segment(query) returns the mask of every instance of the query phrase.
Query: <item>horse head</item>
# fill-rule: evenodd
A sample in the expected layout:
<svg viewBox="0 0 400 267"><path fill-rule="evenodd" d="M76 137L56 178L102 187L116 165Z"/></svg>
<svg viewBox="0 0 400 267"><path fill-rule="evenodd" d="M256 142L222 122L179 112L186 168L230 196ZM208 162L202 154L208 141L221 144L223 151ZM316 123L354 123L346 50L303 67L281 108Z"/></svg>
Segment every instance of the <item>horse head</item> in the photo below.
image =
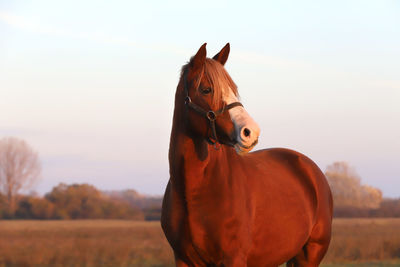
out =
<svg viewBox="0 0 400 267"><path fill-rule="evenodd" d="M221 51L212 58L207 58L206 53L206 44L203 44L198 51L182 69L181 81L183 84L184 99L180 100L186 104L188 125L191 133L204 139L217 147L221 144L231 146L235 148L236 152L240 154L249 152L257 144L260 131L259 127L247 112L239 101L239 95L236 85L224 67L230 51L229 42Z"/></svg>

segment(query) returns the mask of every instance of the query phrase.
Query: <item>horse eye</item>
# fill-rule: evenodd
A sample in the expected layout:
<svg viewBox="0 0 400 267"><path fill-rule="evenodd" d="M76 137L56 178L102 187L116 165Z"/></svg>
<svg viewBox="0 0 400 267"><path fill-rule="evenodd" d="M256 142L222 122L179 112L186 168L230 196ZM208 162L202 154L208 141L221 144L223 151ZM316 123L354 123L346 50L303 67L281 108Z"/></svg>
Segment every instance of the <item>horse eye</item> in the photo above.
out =
<svg viewBox="0 0 400 267"><path fill-rule="evenodd" d="M206 95L212 92L212 89L210 88L205 88L201 90L201 93L205 95Z"/></svg>

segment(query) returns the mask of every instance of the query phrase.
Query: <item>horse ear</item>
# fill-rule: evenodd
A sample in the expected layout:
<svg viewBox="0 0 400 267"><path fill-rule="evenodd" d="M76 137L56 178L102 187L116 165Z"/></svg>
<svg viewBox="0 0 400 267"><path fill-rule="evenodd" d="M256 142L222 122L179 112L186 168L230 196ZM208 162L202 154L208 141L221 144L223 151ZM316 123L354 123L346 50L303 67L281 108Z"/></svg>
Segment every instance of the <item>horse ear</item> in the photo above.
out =
<svg viewBox="0 0 400 267"><path fill-rule="evenodd" d="M199 49L197 53L192 57L190 61L190 65L193 70L199 70L204 65L207 53L206 48L207 43L204 43Z"/></svg>
<svg viewBox="0 0 400 267"><path fill-rule="evenodd" d="M228 42L221 50L220 52L213 57L213 59L219 62L223 65L225 64L228 58L230 50L230 45Z"/></svg>

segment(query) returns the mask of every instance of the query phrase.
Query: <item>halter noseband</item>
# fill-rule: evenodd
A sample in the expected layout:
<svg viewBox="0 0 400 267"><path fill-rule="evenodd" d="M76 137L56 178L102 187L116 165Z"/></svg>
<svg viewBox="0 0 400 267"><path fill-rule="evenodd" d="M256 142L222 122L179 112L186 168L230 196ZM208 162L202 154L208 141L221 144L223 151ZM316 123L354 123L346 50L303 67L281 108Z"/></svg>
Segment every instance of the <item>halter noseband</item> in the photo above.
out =
<svg viewBox="0 0 400 267"><path fill-rule="evenodd" d="M218 116L222 114L226 111L238 106L244 106L239 102L234 102L225 106L222 108L216 111L211 110L207 111L198 105L192 102L192 101L189 95L189 91L187 85L186 77L186 73L184 73L184 89L186 93L185 102L186 105L193 110L204 117L208 120L210 125L212 136L207 138L207 141L217 149L217 143L221 144L218 139L216 131L216 124L215 122Z"/></svg>

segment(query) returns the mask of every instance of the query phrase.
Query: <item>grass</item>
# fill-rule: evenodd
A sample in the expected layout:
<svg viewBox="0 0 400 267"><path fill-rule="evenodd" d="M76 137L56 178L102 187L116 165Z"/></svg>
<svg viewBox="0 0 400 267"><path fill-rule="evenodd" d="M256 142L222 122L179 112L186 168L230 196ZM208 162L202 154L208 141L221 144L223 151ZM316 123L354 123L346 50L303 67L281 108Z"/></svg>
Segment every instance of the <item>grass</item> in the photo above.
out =
<svg viewBox="0 0 400 267"><path fill-rule="evenodd" d="M354 262L389 262L394 261L400 264L400 219L372 219L365 218L361 219L334 219L333 232L331 244L328 252L325 258L325 262L341 263Z"/></svg>
<svg viewBox="0 0 400 267"><path fill-rule="evenodd" d="M50 267L65 266L110 267L119 266L124 267L137 266L150 267L173 266L172 253L162 233L158 222L116 221L88 220L78 221L0 221L0 266L15 267Z"/></svg>
<svg viewBox="0 0 400 267"><path fill-rule="evenodd" d="M65 267L74 266L101 267L165 267L174 266L173 256L170 248L162 233L159 222L147 222L112 220L81 220L77 221L0 221L0 267ZM387 267L400 266L400 219L334 219L333 237L330 248L322 266L329 267L345 266L350 267Z"/></svg>

